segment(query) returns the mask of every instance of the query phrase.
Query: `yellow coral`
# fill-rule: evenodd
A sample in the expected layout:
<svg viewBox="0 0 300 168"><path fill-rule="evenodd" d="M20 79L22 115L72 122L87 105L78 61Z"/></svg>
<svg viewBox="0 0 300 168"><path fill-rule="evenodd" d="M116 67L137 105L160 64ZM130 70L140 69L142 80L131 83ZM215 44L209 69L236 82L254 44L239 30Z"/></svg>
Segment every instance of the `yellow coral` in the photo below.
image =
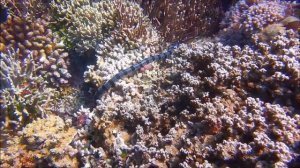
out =
<svg viewBox="0 0 300 168"><path fill-rule="evenodd" d="M1 157L1 161L0 163L1 167L34 167L39 165L42 160L47 159L50 165L57 167L78 167L78 161L74 155L78 152L69 145L73 139L77 132L74 128L67 126L61 118L57 116L51 115L46 118L40 118L28 125L16 136L9 142L9 146L4 149L1 149Z"/></svg>
<svg viewBox="0 0 300 168"><path fill-rule="evenodd" d="M0 52L4 52L5 50L5 45L2 43L0 43Z"/></svg>

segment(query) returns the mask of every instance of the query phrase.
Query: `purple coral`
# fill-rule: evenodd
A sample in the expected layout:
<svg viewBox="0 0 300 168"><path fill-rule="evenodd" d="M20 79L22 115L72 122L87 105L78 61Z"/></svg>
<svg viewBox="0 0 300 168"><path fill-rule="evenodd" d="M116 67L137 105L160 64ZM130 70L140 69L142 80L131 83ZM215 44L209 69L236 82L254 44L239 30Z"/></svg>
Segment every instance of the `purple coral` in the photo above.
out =
<svg viewBox="0 0 300 168"><path fill-rule="evenodd" d="M259 3L251 6L245 11L243 13L241 16L242 17L240 20L242 23L242 29L247 32L254 32L257 30L262 30L265 26L279 21L283 19L286 15L285 11L287 10L287 6L284 4L278 1L260 1Z"/></svg>
<svg viewBox="0 0 300 168"><path fill-rule="evenodd" d="M284 2L277 0L260 0L253 3L249 3L249 1L240 1L233 6L231 10L227 12L225 17L222 21L221 24L223 28L220 33L221 37L221 40L229 44L235 44L242 45L245 43L249 43L249 38L254 34L264 31L267 32L264 29L273 24L278 24L277 28L273 26L273 28L268 30L269 31L277 32L278 27L283 26L281 22L284 19L289 17L292 15L297 15L293 8L292 2ZM286 23L284 24L288 27Z"/></svg>

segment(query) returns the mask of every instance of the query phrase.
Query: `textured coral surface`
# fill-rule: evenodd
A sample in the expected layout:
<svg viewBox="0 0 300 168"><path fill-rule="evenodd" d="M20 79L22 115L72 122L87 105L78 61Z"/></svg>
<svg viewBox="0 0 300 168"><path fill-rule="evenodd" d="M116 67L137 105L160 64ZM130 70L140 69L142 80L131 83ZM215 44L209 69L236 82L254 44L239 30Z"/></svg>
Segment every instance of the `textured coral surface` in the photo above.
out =
<svg viewBox="0 0 300 168"><path fill-rule="evenodd" d="M0 167L175 167L187 168L194 167L202 168L227 167L286 167L295 168L300 166L300 75L299 4L290 1L270 0L238 0L213 1L193 0L189 1L151 0L35 0L14 1L1 0L0 63L1 88L0 131Z"/></svg>

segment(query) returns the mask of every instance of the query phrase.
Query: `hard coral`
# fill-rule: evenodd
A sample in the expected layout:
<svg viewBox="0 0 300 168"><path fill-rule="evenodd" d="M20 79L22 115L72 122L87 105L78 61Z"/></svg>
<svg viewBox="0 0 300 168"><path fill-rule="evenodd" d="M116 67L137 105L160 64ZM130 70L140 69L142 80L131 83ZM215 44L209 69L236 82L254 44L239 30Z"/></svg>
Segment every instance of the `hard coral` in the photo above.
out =
<svg viewBox="0 0 300 168"><path fill-rule="evenodd" d="M244 11L241 17L242 17L240 21L242 21L242 30L243 28L245 32L254 32L257 30L262 30L265 26L281 20L285 17L286 13L284 12L287 10L287 6L284 4L282 4L278 1L273 1L275 2L269 1L262 1L257 4L258 5L253 5L248 8L245 12Z"/></svg>
<svg viewBox="0 0 300 168"><path fill-rule="evenodd" d="M145 43L145 37L149 36L149 30L146 29L149 27L149 21L144 16L140 7L136 3L120 0L105 0L98 2L91 2L88 0L83 0L77 1L52 1L52 7L53 11L58 13L57 20L57 25L66 24L65 28L65 32L68 40L75 45L76 51L82 53L90 49L95 49L97 45L108 37L111 37L118 41L126 43L127 47L132 49L139 45L139 43Z"/></svg>
<svg viewBox="0 0 300 168"><path fill-rule="evenodd" d="M40 118L27 125L14 139L9 142L9 146L5 150L1 149L1 162L0 160L1 167L22 167L26 166L35 167L43 166L68 167L77 167L79 163L78 162L75 156L77 150L73 148L69 145L73 139L76 134L76 130L73 128L66 125L62 119L56 116L51 115L45 118Z"/></svg>
<svg viewBox="0 0 300 168"><path fill-rule="evenodd" d="M84 73L85 81L86 82L90 82L94 84L98 87L100 87L105 81L109 80L112 76L116 74L121 70L129 67L139 61L153 54L158 50L154 47L149 46L149 48L146 47L148 46L142 46L136 49L132 50L126 50L126 48L120 44L110 43L109 41L107 42L99 45L99 49L97 49L98 53L97 57L97 61L96 65L92 65L88 66L88 70ZM109 44L116 44L110 46Z"/></svg>
<svg viewBox="0 0 300 168"><path fill-rule="evenodd" d="M286 17L287 13L286 12L288 9L288 3L284 3L276 0L261 0L255 3L250 3L243 1L238 2L233 8L233 9L228 12L226 17L224 21L230 28L241 29L245 32L249 32L252 33L262 29L267 25L278 22L279 21Z"/></svg>
<svg viewBox="0 0 300 168"><path fill-rule="evenodd" d="M37 72L41 67L36 64L33 59L33 56L30 54L22 61L18 59L18 52L11 51L6 54L1 52L1 57L0 61L1 65L1 113L1 129L9 127L18 128L23 126L35 118L43 115L46 111L44 110L49 104L51 102L55 92L55 90L51 88L47 88L47 83L41 76L37 75Z"/></svg>
<svg viewBox="0 0 300 168"><path fill-rule="evenodd" d="M68 71L68 53L66 53L64 49L64 45L61 43L56 35L52 33L51 29L48 28L49 23L44 19L39 18L35 20L31 20L30 18L26 17L13 16L9 16L7 22L0 25L1 29L0 38L0 43L2 47L2 52L6 52L12 48L17 51L18 59L23 59L23 57L31 53L35 62L43 67L39 69L39 74L41 74L44 78L48 80L50 85L58 86L62 85L67 84L69 79L71 75Z"/></svg>
<svg viewBox="0 0 300 168"><path fill-rule="evenodd" d="M133 64L161 50L159 46L160 42L158 32L152 27L150 23L147 19L142 13L141 8L136 4L131 2L123 1L113 1L116 16L115 21L116 25L110 32L110 36L106 36L99 40L93 48L96 50L96 54L97 60L95 65L89 65L87 70L84 74L85 82L89 82L92 83L98 87L102 85L105 81L109 80L112 76L116 74L121 70L129 67Z"/></svg>
<svg viewBox="0 0 300 168"><path fill-rule="evenodd" d="M226 13L226 17L223 19L222 24L223 30L219 33L224 37L220 37L226 42L230 44L240 44L249 43L249 39L253 34L260 33L264 31L265 34L268 29L270 32L270 25L274 25L275 31L281 27L285 27L289 29L287 23L282 24L281 22L283 19L291 17L290 15L296 15L293 9L291 2L284 2L277 0L262 0L251 3L253 2L249 1L239 1L231 10ZM282 25L276 27L275 25Z"/></svg>
<svg viewBox="0 0 300 168"><path fill-rule="evenodd" d="M298 43L293 43L280 49L273 49L272 43L266 45L271 48L270 53L266 54L259 49L246 46L242 48L235 46L225 46L221 43L204 41L199 40L188 45L182 44L174 53L172 59L168 59L165 65L161 66L163 73L152 79L152 85L145 86L140 84L137 76L134 83L126 83L126 80L116 83L116 87L98 101L98 105L95 110L95 119L92 125L95 131L100 132L99 137L105 140L95 140L92 144L100 146L105 154L95 165L103 165L107 158L116 158L112 160L112 166L166 166L177 167L200 166L210 164L216 167L225 166L234 166L237 162L251 166L258 165L263 160L266 165L282 165L286 166L299 155L298 146L299 138L299 117L294 99L293 91L282 95L286 101L280 101L282 96L276 95L277 91L271 89L270 85L276 85L281 89L299 90L298 77L293 75L299 63L297 56L292 53L285 53L290 50L297 50ZM295 41L293 31L289 30L290 37L283 36L289 41ZM273 61L287 68L273 67L267 61ZM275 77L279 72L287 77L283 78L284 83L279 82L280 78ZM256 78L257 75L274 76L274 78L263 77ZM282 51L286 52L281 55Z"/></svg>
<svg viewBox="0 0 300 168"><path fill-rule="evenodd" d="M20 17L26 16L33 19L44 17L47 17L48 15L49 9L49 5L47 1L48 0L24 0L20 1L16 0L1 0L0 3L9 9L9 13L14 16L22 16Z"/></svg>
<svg viewBox="0 0 300 168"><path fill-rule="evenodd" d="M218 26L222 16L222 5L221 1L212 0L208 2L202 0L194 1L196 0L188 1L176 1L169 0L165 1L155 0L137 0L141 5L145 12L149 17L161 33L164 38L168 41L176 41L188 38L192 38L200 35L204 36L214 33L218 31Z"/></svg>
<svg viewBox="0 0 300 168"><path fill-rule="evenodd" d="M58 13L57 19L59 24L66 24L66 35L68 39L71 43L75 44L76 50L79 52L83 52L88 50L95 46L99 40L101 40L104 36L108 34L111 29L115 26L114 18L116 17L114 13L116 9L113 9L113 4L109 4L107 0L97 3L91 2L88 0L76 0L74 1L62 1L64 2L57 1L53 1L51 5L54 11Z"/></svg>
<svg viewBox="0 0 300 168"><path fill-rule="evenodd" d="M91 167L237 167L242 164L248 167L296 167L299 161L300 123L299 109L300 89L299 36L295 17L288 17L291 3L272 0L250 0L240 1L231 11L224 21L226 30L220 33L219 39L190 40L186 44L182 43L174 51L162 52L165 44L137 4L126 0L76 0L70 1L52 0L52 6L55 22L51 26L46 19L15 14L9 17L9 21L1 25L8 29L1 34L12 38L0 38L1 62L1 102L0 120L2 121L0 136L4 137L0 142L0 167ZM206 7L217 6L228 1L213 1L209 2L199 1L179 2L178 9L171 1L159 1L139 0L146 12L153 20L157 19L162 24L157 26L169 41L189 38L199 34L200 29L206 31L219 20L209 20L215 16L219 19L220 13L212 13ZM45 81L45 74L50 73L59 79L61 75L60 64L67 61L59 39L48 30L49 26L59 31L63 37L72 42L77 52L86 56L97 54L95 58L77 57L78 53L74 54L74 62L89 64L83 77L86 83L81 90L73 86L65 87L59 93L47 87L47 82L55 83L55 80ZM90 98L82 99L82 93L90 95L106 81L111 81L103 87L111 88L94 103ZM23 40L13 32L21 33L34 44L41 47L27 49ZM246 42L237 41L236 45L227 45L223 43L231 40L236 35L244 38ZM34 36L46 36L45 40L29 36L26 27L31 28ZM23 130L15 133L8 128L16 125ZM26 34L17 30L16 24L23 26ZM135 75L130 75L143 65L142 72ZM148 65L153 59L163 61L163 64L155 63ZM186 18L192 16L188 19L171 18L171 16ZM44 44L51 52L48 56ZM40 50L47 55L42 58ZM206 19L202 19L205 14L210 16ZM170 26L174 26L174 30L169 30ZM11 52L10 48L14 48L16 52ZM15 18L20 18L20 25ZM222 36L225 31L228 36ZM256 15L262 14L259 19Z"/></svg>

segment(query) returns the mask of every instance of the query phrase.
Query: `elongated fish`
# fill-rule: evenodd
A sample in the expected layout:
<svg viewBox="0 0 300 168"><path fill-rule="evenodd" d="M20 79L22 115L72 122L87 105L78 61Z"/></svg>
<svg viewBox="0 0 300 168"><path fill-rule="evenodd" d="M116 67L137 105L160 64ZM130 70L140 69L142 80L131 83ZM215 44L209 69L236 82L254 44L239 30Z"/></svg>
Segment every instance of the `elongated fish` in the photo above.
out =
<svg viewBox="0 0 300 168"><path fill-rule="evenodd" d="M158 55L151 56L142 60L139 62L133 65L128 68L122 70L111 78L111 79L107 81L97 90L96 95L95 93L96 98L99 98L104 94L112 87L114 86L116 82L123 78L125 76L136 72L141 69L144 65L149 64L155 61L163 60L171 56L172 53L174 49L178 48L179 44L180 43L176 43L172 45L167 49L167 51Z"/></svg>

